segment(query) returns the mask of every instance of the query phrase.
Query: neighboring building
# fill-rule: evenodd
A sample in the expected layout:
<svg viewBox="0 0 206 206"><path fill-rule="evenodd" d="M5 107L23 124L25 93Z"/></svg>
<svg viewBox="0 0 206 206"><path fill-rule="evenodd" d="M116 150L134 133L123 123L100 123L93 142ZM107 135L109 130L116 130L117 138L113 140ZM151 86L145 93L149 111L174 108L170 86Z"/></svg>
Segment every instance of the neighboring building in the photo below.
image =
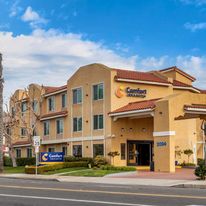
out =
<svg viewBox="0 0 206 206"><path fill-rule="evenodd" d="M43 87L41 94L41 98L40 116L38 121L36 134L41 136L42 142L41 151L63 151L67 155L90 157L98 155L104 155L109 161L108 153L112 151L117 151L121 154L114 158L114 165L149 165L153 160L155 164L155 171L167 171L171 172L175 170L175 151L177 147L182 150L191 149L195 153L191 156L190 161L196 163L198 158L204 158L205 133L202 129L206 115L206 97L205 92L192 86L195 78L176 67L173 67L158 71L143 72L115 69L99 64L92 64L80 68L67 82L67 85L60 87ZM181 156L176 157L176 161L182 162L188 159L183 153ZM25 139L20 137L16 139L16 144L21 144ZM23 148L23 144L17 147L17 156ZM21 156L25 156L25 152L21 152Z"/></svg>

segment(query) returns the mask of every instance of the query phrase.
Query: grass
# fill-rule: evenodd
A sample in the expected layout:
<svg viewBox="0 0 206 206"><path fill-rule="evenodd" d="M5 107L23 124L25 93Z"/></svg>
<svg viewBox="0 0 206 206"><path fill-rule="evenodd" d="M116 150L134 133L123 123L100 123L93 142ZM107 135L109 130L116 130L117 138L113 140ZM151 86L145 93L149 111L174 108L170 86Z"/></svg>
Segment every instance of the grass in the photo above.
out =
<svg viewBox="0 0 206 206"><path fill-rule="evenodd" d="M87 168L81 167L78 167L74 168L65 168L52 171L45 172L44 175L50 175L62 173L71 172L80 170L84 170Z"/></svg>
<svg viewBox="0 0 206 206"><path fill-rule="evenodd" d="M24 166L20 166L18 167L4 167L4 173L8 174L19 173L26 173L24 172L25 168Z"/></svg>
<svg viewBox="0 0 206 206"><path fill-rule="evenodd" d="M64 174L61 176L77 176L92 177L102 177L106 175L111 174L123 172L125 171L112 170L108 170L94 169L89 169L87 170L74 172L72 173Z"/></svg>

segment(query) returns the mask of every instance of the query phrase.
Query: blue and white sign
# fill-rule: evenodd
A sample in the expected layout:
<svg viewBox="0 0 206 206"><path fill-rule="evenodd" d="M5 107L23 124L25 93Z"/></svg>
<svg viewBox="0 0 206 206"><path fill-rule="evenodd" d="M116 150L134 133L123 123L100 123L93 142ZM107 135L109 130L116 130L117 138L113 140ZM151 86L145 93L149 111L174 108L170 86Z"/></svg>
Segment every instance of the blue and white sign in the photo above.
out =
<svg viewBox="0 0 206 206"><path fill-rule="evenodd" d="M40 155L40 161L43 162L63 162L64 160L64 153L62 152L42 152Z"/></svg>
<svg viewBox="0 0 206 206"><path fill-rule="evenodd" d="M167 145L167 143L165 142L157 142L157 147L163 147Z"/></svg>

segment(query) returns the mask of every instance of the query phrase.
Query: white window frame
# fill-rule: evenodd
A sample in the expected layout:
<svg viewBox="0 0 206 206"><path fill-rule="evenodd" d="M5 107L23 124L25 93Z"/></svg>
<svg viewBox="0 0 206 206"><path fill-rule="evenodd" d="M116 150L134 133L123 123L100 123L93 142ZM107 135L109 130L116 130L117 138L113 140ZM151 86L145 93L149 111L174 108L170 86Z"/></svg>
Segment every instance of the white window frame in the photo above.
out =
<svg viewBox="0 0 206 206"><path fill-rule="evenodd" d="M93 115L93 126L93 130L103 130L104 129L104 115L102 114L95 114L97 115ZM97 119L98 123L97 121L98 128L95 129L94 127L95 123L94 125L94 120L95 118L94 117L97 116ZM100 123L99 119L101 115L103 117L102 124L103 122L103 126L101 129L100 127Z"/></svg>
<svg viewBox="0 0 206 206"><path fill-rule="evenodd" d="M73 129L72 127L74 133L75 132L82 132L83 128L83 121L82 117L73 117ZM74 128L74 119L77 119L77 130L75 131ZM78 120L81 119L81 125L82 123L81 127L81 130L79 130L78 125Z"/></svg>
<svg viewBox="0 0 206 206"><path fill-rule="evenodd" d="M104 100L104 83L102 82L95 84L92 85L92 97L93 101ZM99 98L99 86L102 85L103 87L103 97L101 98ZM96 100L94 97L94 87L97 86L97 88L98 96Z"/></svg>
<svg viewBox="0 0 206 206"><path fill-rule="evenodd" d="M43 135L45 136L49 136L50 132L50 121L48 120L46 121L44 121L43 124ZM48 124L48 134L45 134L45 124Z"/></svg>
<svg viewBox="0 0 206 206"><path fill-rule="evenodd" d="M61 117L61 119L57 119L56 122L56 134L60 135L64 133L64 121ZM60 122L62 122L62 132L58 133L58 122L57 124L58 120Z"/></svg>
<svg viewBox="0 0 206 206"><path fill-rule="evenodd" d="M83 100L83 91L82 87L80 87L72 89L72 102L74 105L78 104L82 104ZM74 103L74 91L77 90L77 93L80 89L81 93L81 102L78 101L78 94L77 97L77 101L78 102Z"/></svg>
<svg viewBox="0 0 206 206"><path fill-rule="evenodd" d="M52 112L55 111L55 96L52 96L50 97L49 96L47 100L48 112ZM53 101L53 107L52 107L50 111L49 102L50 99Z"/></svg>

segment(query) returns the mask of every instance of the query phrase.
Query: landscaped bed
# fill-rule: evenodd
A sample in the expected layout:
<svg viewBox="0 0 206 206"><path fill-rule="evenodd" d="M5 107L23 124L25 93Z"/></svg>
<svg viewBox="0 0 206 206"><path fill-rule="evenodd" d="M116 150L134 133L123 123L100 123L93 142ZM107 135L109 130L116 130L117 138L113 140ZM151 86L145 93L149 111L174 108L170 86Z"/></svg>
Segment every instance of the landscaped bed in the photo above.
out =
<svg viewBox="0 0 206 206"><path fill-rule="evenodd" d="M21 166L17 167L4 167L4 173L10 174L21 173L25 173L25 167L24 166Z"/></svg>

